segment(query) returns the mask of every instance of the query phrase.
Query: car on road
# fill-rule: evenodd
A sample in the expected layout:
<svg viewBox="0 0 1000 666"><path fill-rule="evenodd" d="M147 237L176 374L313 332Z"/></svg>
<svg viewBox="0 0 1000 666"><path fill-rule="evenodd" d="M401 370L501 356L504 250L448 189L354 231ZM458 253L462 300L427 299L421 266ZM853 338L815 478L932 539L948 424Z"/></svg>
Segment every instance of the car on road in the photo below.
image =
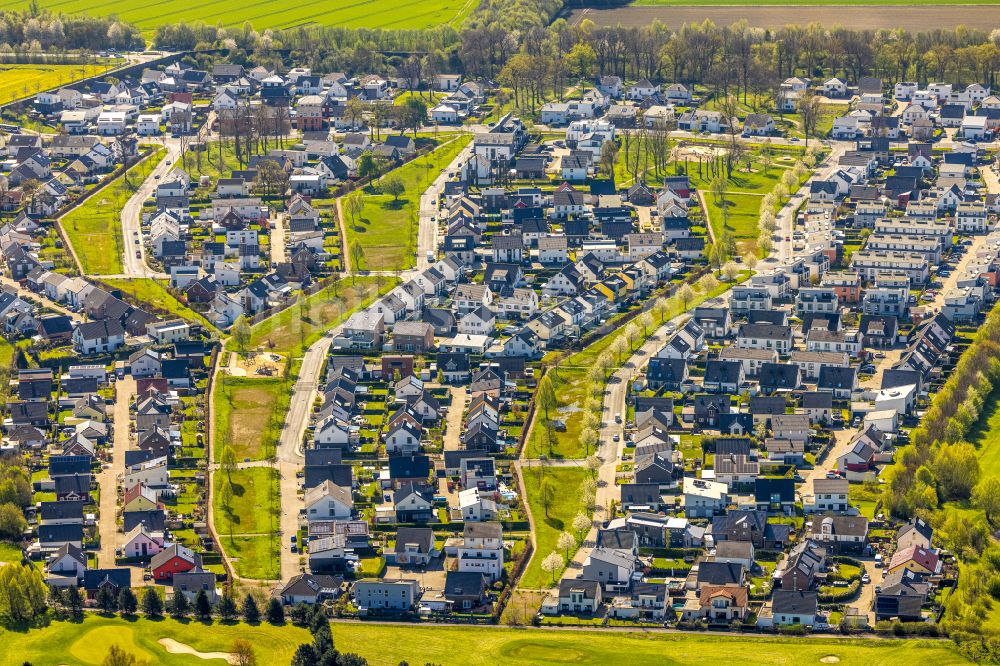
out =
<svg viewBox="0 0 1000 666"><path fill-rule="evenodd" d="M871 582L871 578L869 574L867 572L862 576L861 580L863 584L868 584Z"/></svg>
<svg viewBox="0 0 1000 666"><path fill-rule="evenodd" d="M135 254L136 258L140 258L141 260L141 251L139 250L137 250Z"/></svg>
<svg viewBox="0 0 1000 666"><path fill-rule="evenodd" d="M612 436L612 441L614 442L618 442L620 441L620 437L617 433Z"/></svg>
<svg viewBox="0 0 1000 666"><path fill-rule="evenodd" d="M620 424L622 421L622 415L619 413L618 412L615 416L615 422Z"/></svg>

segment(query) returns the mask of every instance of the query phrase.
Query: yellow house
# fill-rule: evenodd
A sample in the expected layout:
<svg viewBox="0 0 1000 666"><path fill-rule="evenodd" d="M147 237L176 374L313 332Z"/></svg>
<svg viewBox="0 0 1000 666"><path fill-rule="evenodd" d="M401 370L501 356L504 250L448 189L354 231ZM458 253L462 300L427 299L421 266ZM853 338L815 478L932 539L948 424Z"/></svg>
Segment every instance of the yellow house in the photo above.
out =
<svg viewBox="0 0 1000 666"><path fill-rule="evenodd" d="M941 567L940 561L936 552L919 546L912 546L897 551L893 556L887 569L890 574L902 569L907 569L915 573L930 575L940 573Z"/></svg>
<svg viewBox="0 0 1000 666"><path fill-rule="evenodd" d="M126 512L155 510L157 507L156 494L153 490L138 482L135 486L126 490L123 502L122 512Z"/></svg>

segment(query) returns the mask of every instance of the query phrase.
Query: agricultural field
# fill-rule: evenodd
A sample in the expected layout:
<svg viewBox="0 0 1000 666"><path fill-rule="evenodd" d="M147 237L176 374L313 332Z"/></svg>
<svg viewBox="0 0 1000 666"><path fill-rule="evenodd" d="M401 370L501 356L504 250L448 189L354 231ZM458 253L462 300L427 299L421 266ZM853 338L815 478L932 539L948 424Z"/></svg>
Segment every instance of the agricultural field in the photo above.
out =
<svg viewBox="0 0 1000 666"><path fill-rule="evenodd" d="M319 291L300 300L300 304L296 304L262 321L251 328L249 349L263 348L293 358L299 356L326 331L341 323L356 309L367 306L379 295L394 287L397 282L394 278L361 277L341 278ZM228 344L229 349L236 349L232 338Z"/></svg>
<svg viewBox="0 0 1000 666"><path fill-rule="evenodd" d="M69 240L85 274L90 275L101 275L118 274L122 272L122 254L124 245L120 215L123 207L138 186L149 174L164 152L164 148L156 148L150 155L92 195L84 202L59 219L59 223Z"/></svg>
<svg viewBox="0 0 1000 666"><path fill-rule="evenodd" d="M365 187L365 206L358 220L345 219L344 224L347 234L347 248L357 239L365 253L358 267L352 265L355 270L400 270L412 267L415 259L419 218L420 196L430 184L452 161L471 140L471 135L463 135L441 145L429 154L420 157L386 174L401 178L406 190L396 201L391 195L379 193L377 187Z"/></svg>
<svg viewBox="0 0 1000 666"><path fill-rule="evenodd" d="M765 6L745 0L640 0L633 4L617 7L590 7L572 10L567 20L574 25L588 19L599 26L621 25L626 27L647 26L657 20L676 26L708 20L720 27L745 19L750 27L777 28L792 24L803 25L817 23L829 28L863 26L867 29L905 30L911 32L952 29L961 25L994 25L1000 23L1000 7L987 0L842 0L769 0ZM851 5L847 12L844 5ZM906 11L899 11L904 4Z"/></svg>
<svg viewBox="0 0 1000 666"><path fill-rule="evenodd" d="M167 316L180 318L192 323L202 325L208 330L215 330L214 326L200 314L191 309L181 302L168 291L165 280L156 280L148 278L132 278L128 279L108 279L104 281L109 288L121 290L126 296L126 301L131 299Z"/></svg>
<svg viewBox="0 0 1000 666"><path fill-rule="evenodd" d="M720 653L739 654L744 664L804 664L833 663L850 666L878 663L883 666L907 666L916 662L948 666L970 663L955 651L950 641L886 640L856 640L813 637L807 640L768 637L648 633L618 633L595 631L559 631L494 627L406 626L372 623L332 623L331 628L338 651L358 653L374 666L394 666L399 663L452 663L456 652L463 652L462 664L483 666L501 663L513 666L559 663L612 663L628 653L628 663L638 666L670 664L700 666ZM170 654L159 641L167 638L202 653L227 652L238 637L252 643L259 664L288 663L299 643L312 642L308 630L288 624L284 626L213 623L209 631L202 622L140 619L129 621L88 612L81 622L58 621L31 631L0 631L0 666L21 666L28 657L35 666L100 666L110 645L116 644L139 659L164 666L189 666L223 663L220 659L207 661L192 654ZM461 648L475 643L475 650Z"/></svg>
<svg viewBox="0 0 1000 666"><path fill-rule="evenodd" d="M99 74L120 64L122 59L103 59L98 62L85 64L0 64L0 103L6 104L15 100L32 96L38 92L68 84L83 78Z"/></svg>
<svg viewBox="0 0 1000 666"><path fill-rule="evenodd" d="M248 458L252 460L266 459L277 445L284 414L290 398L288 385L282 379L262 378L243 378L226 376L217 387L214 413L215 425L215 440L214 453L216 461L220 461L223 447L227 445L232 446L238 462Z"/></svg>
<svg viewBox="0 0 1000 666"><path fill-rule="evenodd" d="M355 28L422 29L444 24L459 26L478 4L472 0L436 0L426 3L409 0L365 0L349 3L310 3L290 4L276 0L264 0L254 3L237 3L230 0L210 0L201 3L181 4L170 2L142 2L131 0L115 3L96 4L83 0L41 0L36 4L43 10L51 10L68 14L115 15L122 20L133 24L150 37L159 25L181 22L199 22L236 29L249 21L258 32L267 29L288 29L312 25L319 25ZM31 3L27 0L18 0L3 7L9 10L26 10Z"/></svg>

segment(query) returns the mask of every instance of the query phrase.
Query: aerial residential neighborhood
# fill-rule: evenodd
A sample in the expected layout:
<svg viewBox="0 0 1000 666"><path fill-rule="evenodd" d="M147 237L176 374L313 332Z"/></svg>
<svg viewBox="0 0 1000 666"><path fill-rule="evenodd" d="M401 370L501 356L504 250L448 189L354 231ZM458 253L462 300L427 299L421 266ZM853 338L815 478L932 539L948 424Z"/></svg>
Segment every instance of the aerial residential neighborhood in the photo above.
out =
<svg viewBox="0 0 1000 666"><path fill-rule="evenodd" d="M258 30L262 21L187 24L29 10L0 12L52 28L43 48L11 32L18 65L67 67L61 78L46 78L0 95L0 641L39 663L257 663L328 664L601 662L629 651L638 663L660 663L667 651L684 663L744 655L751 663L892 661L995 662L999 499L996 408L1000 375L1000 166L992 36L964 29L828 30L739 23L622 27L567 7L565 17L532 1L541 22L528 30L486 3L441 29L304 23Z"/></svg>

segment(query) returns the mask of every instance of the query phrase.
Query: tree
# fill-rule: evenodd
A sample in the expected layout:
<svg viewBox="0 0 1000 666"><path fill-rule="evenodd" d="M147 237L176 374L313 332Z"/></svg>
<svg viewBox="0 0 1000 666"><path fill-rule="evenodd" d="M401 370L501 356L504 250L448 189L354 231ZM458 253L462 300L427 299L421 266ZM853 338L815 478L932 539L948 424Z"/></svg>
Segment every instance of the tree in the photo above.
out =
<svg viewBox="0 0 1000 666"><path fill-rule="evenodd" d="M66 592L65 603L70 612L73 617L77 618L82 615L83 607L83 600L76 585L75 586L71 585Z"/></svg>
<svg viewBox="0 0 1000 666"><path fill-rule="evenodd" d="M212 605L207 595L206 591L202 589L197 594L194 605L196 617L200 620L205 621L210 619L212 614Z"/></svg>
<svg viewBox="0 0 1000 666"><path fill-rule="evenodd" d="M655 302L653 308L661 324L664 322L666 316L670 310L670 303L668 299L664 297L660 297Z"/></svg>
<svg viewBox="0 0 1000 666"><path fill-rule="evenodd" d="M563 557L557 551L552 551L541 561L541 569L545 572L551 574L553 583L555 580L555 575L562 567L564 563Z"/></svg>
<svg viewBox="0 0 1000 666"><path fill-rule="evenodd" d="M577 531L580 541L584 538L585 534L592 526L592 521L588 516L581 512L576 514L573 520L572 525L573 529Z"/></svg>
<svg viewBox="0 0 1000 666"><path fill-rule="evenodd" d="M137 658L133 654L126 652L116 644L111 644L109 648L108 652L103 661L101 666L138 666Z"/></svg>
<svg viewBox="0 0 1000 666"><path fill-rule="evenodd" d="M654 325L654 321L652 313L646 310L639 318L639 323L642 329L643 335L644 336L648 335L650 330Z"/></svg>
<svg viewBox="0 0 1000 666"><path fill-rule="evenodd" d="M756 254L750 252L743 256L743 263L752 271L757 265L759 260Z"/></svg>
<svg viewBox="0 0 1000 666"><path fill-rule="evenodd" d="M975 506L984 511L986 519L992 525L995 518L1000 517L1000 477L990 475L981 480L975 487L972 494L972 501Z"/></svg>
<svg viewBox="0 0 1000 666"><path fill-rule="evenodd" d="M549 517L550 510L554 503L556 495L556 488L552 481L547 477L542 480L540 488L540 496L546 517Z"/></svg>
<svg viewBox="0 0 1000 666"><path fill-rule="evenodd" d="M724 279L728 282L733 282L739 274L739 268L734 262L730 261L723 266L722 271Z"/></svg>
<svg viewBox="0 0 1000 666"><path fill-rule="evenodd" d="M610 349L617 363L621 363L624 357L630 350L629 342L624 335L620 336L616 336L610 347Z"/></svg>
<svg viewBox="0 0 1000 666"><path fill-rule="evenodd" d="M117 601L114 594L109 587L105 586L100 588L95 598L96 604L101 611L106 614L113 613L117 607Z"/></svg>
<svg viewBox="0 0 1000 666"><path fill-rule="evenodd" d="M277 598L271 598L266 611L266 618L268 622L275 625L279 625L285 623L284 610L282 604Z"/></svg>
<svg viewBox="0 0 1000 666"><path fill-rule="evenodd" d="M401 126L412 130L414 138L416 138L416 131L427 121L427 103L416 97L410 96L399 108L397 112L399 120Z"/></svg>
<svg viewBox="0 0 1000 666"><path fill-rule="evenodd" d="M391 175L385 177L382 181L380 186L383 193L393 196L394 201L398 202L400 196L406 192L406 186L402 179L396 175Z"/></svg>
<svg viewBox="0 0 1000 666"><path fill-rule="evenodd" d="M365 151L358 158L356 165L356 170L360 178L367 178L373 180L379 176L379 165L373 154L369 151Z"/></svg>
<svg viewBox="0 0 1000 666"><path fill-rule="evenodd" d="M226 474L227 479L231 484L231 478L232 472L236 470L237 462L235 451L230 444L225 444L222 449L220 466L222 471Z"/></svg>
<svg viewBox="0 0 1000 666"><path fill-rule="evenodd" d="M236 639L233 643L230 651L232 662L235 666L256 666L257 662L254 650L252 644L248 641L244 639Z"/></svg>
<svg viewBox="0 0 1000 666"><path fill-rule="evenodd" d="M288 180L288 175L277 161L273 159L265 159L258 162L256 179L255 181L265 199L274 194L283 194Z"/></svg>
<svg viewBox="0 0 1000 666"><path fill-rule="evenodd" d="M602 172L604 176L613 180L614 174L614 169L618 155L618 148L616 143L612 141L605 141L601 148L599 164Z"/></svg>
<svg viewBox="0 0 1000 666"><path fill-rule="evenodd" d="M176 619L184 618L189 612L189 603L186 596L180 592L175 592L169 605L169 609L170 615Z"/></svg>
<svg viewBox="0 0 1000 666"><path fill-rule="evenodd" d="M537 397L538 395L538 405L542 410L546 421L550 420L550 411L555 409L557 405L556 397L551 378L547 375L542 377L539 383Z"/></svg>
<svg viewBox="0 0 1000 666"><path fill-rule="evenodd" d="M711 272L701 277L698 282L698 286L699 290L706 294L710 294L719 287L719 281Z"/></svg>
<svg viewBox="0 0 1000 666"><path fill-rule="evenodd" d="M977 452L974 446L967 442L959 442L951 444L942 444L935 455L933 470L938 483L939 492L942 500L957 500L969 498L980 477L980 470Z"/></svg>
<svg viewBox="0 0 1000 666"><path fill-rule="evenodd" d="M163 606L162 601L156 589L152 587L148 587L143 594L142 607L144 615L148 618L157 618L161 617L163 610Z"/></svg>
<svg viewBox="0 0 1000 666"><path fill-rule="evenodd" d="M638 340L640 336L639 327L635 322L630 322L626 327L624 331L624 335L628 342L629 351L634 350L634 345Z"/></svg>
<svg viewBox="0 0 1000 666"><path fill-rule="evenodd" d="M596 478L603 463L598 455L594 454L587 457L586 462L587 469L590 473L592 478Z"/></svg>
<svg viewBox="0 0 1000 666"><path fill-rule="evenodd" d="M342 200L342 207L350 218L353 227L358 228L358 221L363 212L365 205L364 193L359 189L351 192Z"/></svg>
<svg viewBox="0 0 1000 666"><path fill-rule="evenodd" d="M809 141L809 137L814 134L817 125L820 117L821 107L819 100L816 96L807 91L800 98L798 107L801 119L801 123L805 139L805 145L808 149Z"/></svg>
<svg viewBox="0 0 1000 666"><path fill-rule="evenodd" d="M238 613L237 607L229 589L227 588L219 601L217 608L217 612L221 620L225 622L229 622L235 619Z"/></svg>
<svg viewBox="0 0 1000 666"><path fill-rule="evenodd" d="M710 184L710 191L716 204L721 207L725 205L724 199L727 188L727 181L723 176L719 175L712 180Z"/></svg>
<svg viewBox="0 0 1000 666"><path fill-rule="evenodd" d="M18 563L11 563L0 567L0 617L16 623L30 621L45 611L47 605L48 591L41 573L38 569Z"/></svg>
<svg viewBox="0 0 1000 666"><path fill-rule="evenodd" d="M127 616L135 615L138 607L138 602L136 597L131 588L127 587L123 587L119 593L117 602L119 610L123 616L129 615Z"/></svg>
<svg viewBox="0 0 1000 666"><path fill-rule="evenodd" d="M352 265L355 272L361 270L361 264L365 254L364 250L360 242L356 239L351 242L349 249Z"/></svg>
<svg viewBox="0 0 1000 666"><path fill-rule="evenodd" d="M233 325L232 331L233 339L239 352L246 352L251 336L250 324L247 318L243 314L236 319Z"/></svg>
<svg viewBox="0 0 1000 666"><path fill-rule="evenodd" d="M241 614L244 620L248 624L257 624L260 620L260 611L258 606L252 595L249 592L244 599L241 610Z"/></svg>
<svg viewBox="0 0 1000 666"><path fill-rule="evenodd" d="M312 644L304 643L299 645L291 660L291 666L318 666L318 658Z"/></svg>
<svg viewBox="0 0 1000 666"><path fill-rule="evenodd" d="M344 113L345 117L351 124L353 129L357 129L360 125L365 116L366 107L359 97L350 97L345 106Z"/></svg>
<svg viewBox="0 0 1000 666"><path fill-rule="evenodd" d="M589 452L593 448L599 443L599 434L594 428L586 428L581 432L580 441L585 447L585 452Z"/></svg>
<svg viewBox="0 0 1000 666"><path fill-rule="evenodd" d="M0 505L0 538L11 540L17 540L21 538L27 526L27 522L21 509L13 503L8 502Z"/></svg>
<svg viewBox="0 0 1000 666"><path fill-rule="evenodd" d="M576 544L576 539L572 534L566 531L562 531L557 540L557 548L560 550L565 551L567 561L570 556L570 551Z"/></svg>
<svg viewBox="0 0 1000 666"><path fill-rule="evenodd" d="M680 299L684 313L688 310L689 305L694 299L695 295L693 290L689 284L685 283L680 288L677 293L677 297Z"/></svg>

